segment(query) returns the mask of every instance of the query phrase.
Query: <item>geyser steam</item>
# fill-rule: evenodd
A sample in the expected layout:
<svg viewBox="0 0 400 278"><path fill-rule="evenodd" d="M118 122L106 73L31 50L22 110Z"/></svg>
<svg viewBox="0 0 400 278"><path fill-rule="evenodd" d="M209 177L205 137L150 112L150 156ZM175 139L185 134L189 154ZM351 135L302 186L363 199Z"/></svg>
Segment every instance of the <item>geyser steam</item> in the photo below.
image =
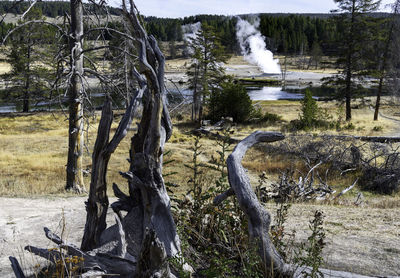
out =
<svg viewBox="0 0 400 278"><path fill-rule="evenodd" d="M191 44L192 40L196 39L198 33L201 29L201 22L196 22L198 23L182 25L182 29L183 37L184 41L188 42L189 44L184 51L184 55L190 55L194 54L194 50L190 47L190 42Z"/></svg>
<svg viewBox="0 0 400 278"><path fill-rule="evenodd" d="M182 27L183 37L185 41L190 41L188 40L192 39L196 38L197 33L200 31L201 27L201 22L196 22L198 23L182 25Z"/></svg>
<svg viewBox="0 0 400 278"><path fill-rule="evenodd" d="M257 16L255 19L254 24L250 24L249 22L238 17L238 21L236 25L236 33L240 46L242 54L247 61L251 63L259 66L264 73L281 73L278 59L273 59L273 53L267 49L264 39L265 39L258 30L260 24L260 20Z"/></svg>

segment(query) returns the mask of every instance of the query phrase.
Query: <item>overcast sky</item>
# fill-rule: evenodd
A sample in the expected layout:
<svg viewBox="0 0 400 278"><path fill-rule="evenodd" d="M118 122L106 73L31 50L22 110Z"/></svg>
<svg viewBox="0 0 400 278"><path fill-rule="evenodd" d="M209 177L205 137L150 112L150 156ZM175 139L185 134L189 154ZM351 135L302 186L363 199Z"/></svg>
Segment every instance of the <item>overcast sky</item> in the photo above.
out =
<svg viewBox="0 0 400 278"><path fill-rule="evenodd" d="M236 15L250 13L329 13L329 11L337 7L333 0L135 0L136 5L141 13L147 16L170 17L174 18L200 14ZM395 1L393 0L382 0L382 6ZM109 0L117 5L121 2L117 0Z"/></svg>

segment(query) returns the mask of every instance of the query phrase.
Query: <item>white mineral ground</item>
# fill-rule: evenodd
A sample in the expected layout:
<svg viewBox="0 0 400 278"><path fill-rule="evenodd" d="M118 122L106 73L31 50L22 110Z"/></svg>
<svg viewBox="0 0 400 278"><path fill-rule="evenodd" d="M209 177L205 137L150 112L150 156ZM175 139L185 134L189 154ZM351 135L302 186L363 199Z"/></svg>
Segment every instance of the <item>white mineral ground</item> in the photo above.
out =
<svg viewBox="0 0 400 278"><path fill-rule="evenodd" d="M255 65L252 65L247 62L243 60L235 64L230 63L223 66L225 67L226 74L232 75L236 77L242 78L255 77L264 77L270 79L282 80L280 79L282 78L281 74L267 74L261 71L259 67ZM330 77L335 74L329 73L325 73L306 71L287 71L286 78L287 82L302 84L311 84L315 86L321 85L321 79L326 77ZM179 60L167 60L166 63L167 65L165 75L167 80L171 80L175 82L183 81L185 82L187 80L185 63L189 63L189 60L180 60L185 62L179 62ZM239 58L235 59L236 63Z"/></svg>

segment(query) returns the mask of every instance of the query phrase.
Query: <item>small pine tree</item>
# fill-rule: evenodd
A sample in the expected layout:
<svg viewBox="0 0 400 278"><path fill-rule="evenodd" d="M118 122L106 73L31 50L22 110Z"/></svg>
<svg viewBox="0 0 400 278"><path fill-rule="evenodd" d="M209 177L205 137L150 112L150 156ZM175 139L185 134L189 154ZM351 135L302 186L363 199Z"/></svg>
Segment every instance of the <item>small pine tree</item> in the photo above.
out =
<svg viewBox="0 0 400 278"><path fill-rule="evenodd" d="M8 62L11 67L11 71L1 76L11 81L13 85L10 90L10 94L6 94L7 97L22 101L22 112L29 112L31 106L31 102L35 101L36 103L48 99L51 85L54 81L55 77L53 72L54 68L52 57L55 53L51 47L54 41L55 30L47 26L40 26L37 24L28 24L18 29L8 38L9 48L7 55ZM19 24L22 24L27 21L41 19L43 18L41 9L34 7L25 15L24 21L20 21Z"/></svg>
<svg viewBox="0 0 400 278"><path fill-rule="evenodd" d="M313 99L311 91L308 88L305 92L304 98L301 102L301 109L302 115L300 115L300 120L304 128L309 128L313 127L316 123L318 119L317 120L318 112L318 106L315 99Z"/></svg>

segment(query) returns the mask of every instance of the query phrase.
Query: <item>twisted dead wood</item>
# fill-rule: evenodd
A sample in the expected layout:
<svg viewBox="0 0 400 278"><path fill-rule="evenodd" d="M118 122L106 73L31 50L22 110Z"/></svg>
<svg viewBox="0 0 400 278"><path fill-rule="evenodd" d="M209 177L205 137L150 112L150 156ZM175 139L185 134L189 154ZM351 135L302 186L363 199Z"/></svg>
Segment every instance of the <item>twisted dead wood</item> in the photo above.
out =
<svg viewBox="0 0 400 278"><path fill-rule="evenodd" d="M16 278L25 278L25 276L18 261L15 257L10 256L9 259Z"/></svg>
<svg viewBox="0 0 400 278"><path fill-rule="evenodd" d="M172 126L165 100L164 70L165 60L154 37L148 36L139 19L138 12L132 0L123 0L122 13L126 19L128 32L134 40L132 44L136 48L130 50L138 53L137 69L132 70L143 92L143 110L137 133L132 137L130 154L129 158L130 164L129 171L121 173L128 180L129 188L129 195L125 194L114 184L113 188L119 200L111 206L117 214L117 224L105 230L105 218L108 205L108 199L106 193L106 173L108 161L112 152L125 135L128 127L132 119L135 100L132 100L112 140L108 141L112 119L111 103L107 101L103 108L103 115L99 125L98 136L93 154L92 177L90 194L87 206L88 215L82 246L82 250L75 246L63 242L57 236L46 230L46 235L69 255L84 257L84 263L81 270L85 274L98 273L123 277L175 277L169 270L167 258L180 253L180 243L170 209L170 200L166 190L162 174L162 167L164 144L170 137L172 133ZM57 261L65 255L58 250L50 250L27 246L28 250L53 262ZM122 218L121 209L128 212L126 216Z"/></svg>
<svg viewBox="0 0 400 278"><path fill-rule="evenodd" d="M106 216L109 203L107 195L107 169L110 157L124 137L125 137L130 126L138 103L136 99L140 95L146 90L146 86L134 93L129 105L124 114L111 141L109 141L110 130L113 119L112 104L108 97L104 104L101 117L98 128L98 132L92 156L92 165L90 189L88 201L86 203L87 215L85 229L81 245L82 250L91 250L99 246L100 242L100 237L102 233L106 228Z"/></svg>
<svg viewBox="0 0 400 278"><path fill-rule="evenodd" d="M241 162L248 149L255 144L261 142L273 142L283 140L284 136L280 133L272 132L265 132L257 131L247 137L239 143L228 157L227 160L228 176L231 189L217 197L213 203L219 203L232 194L231 190L232 188L242 210L248 218L248 228L250 237L258 244L258 251L265 265L267 270L271 273L279 274L284 277L288 277L292 275L293 270L291 266L286 264L275 248L270 239L269 235L269 231L271 219L270 215L260 203L251 186L249 178Z"/></svg>

